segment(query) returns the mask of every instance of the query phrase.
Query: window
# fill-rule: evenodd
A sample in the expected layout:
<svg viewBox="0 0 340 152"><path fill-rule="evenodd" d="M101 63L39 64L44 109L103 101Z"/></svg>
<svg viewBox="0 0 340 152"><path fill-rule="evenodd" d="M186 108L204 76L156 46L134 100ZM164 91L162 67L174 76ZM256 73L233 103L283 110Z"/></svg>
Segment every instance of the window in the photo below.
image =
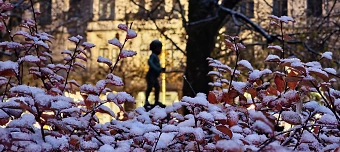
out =
<svg viewBox="0 0 340 152"><path fill-rule="evenodd" d="M165 10L165 1L156 0L152 0L151 9L151 16L152 14L153 18L158 19L164 19L164 18L167 14Z"/></svg>
<svg viewBox="0 0 340 152"><path fill-rule="evenodd" d="M115 60L116 59L118 54L116 53L118 53L116 49L110 50L106 47L101 47L99 50L99 56L101 56L111 60Z"/></svg>
<svg viewBox="0 0 340 152"><path fill-rule="evenodd" d="M247 0L249 1L242 2L240 8L240 12L250 18L254 18L254 1L252 0Z"/></svg>
<svg viewBox="0 0 340 152"><path fill-rule="evenodd" d="M68 19L70 19L74 17L81 17L81 10L80 8L81 0L70 0L69 3L69 7L70 5L68 12Z"/></svg>
<svg viewBox="0 0 340 152"><path fill-rule="evenodd" d="M102 20L113 20L115 16L115 0L100 0L99 9L99 19Z"/></svg>
<svg viewBox="0 0 340 152"><path fill-rule="evenodd" d="M318 17L322 16L322 0L307 0L307 11L306 13L307 17Z"/></svg>
<svg viewBox="0 0 340 152"><path fill-rule="evenodd" d="M138 0L138 4L141 6L143 6L138 8L138 12L135 14L134 18L137 19L146 19L147 17L147 11L143 8L141 7L145 7L145 0Z"/></svg>
<svg viewBox="0 0 340 152"><path fill-rule="evenodd" d="M287 14L288 9L287 8L287 0L273 0L273 10L272 14L279 17L282 16L286 16Z"/></svg>
<svg viewBox="0 0 340 152"><path fill-rule="evenodd" d="M39 17L39 25L43 26L48 25L50 25L52 22L52 13L51 15L52 7L52 0L40 0L40 9L41 15Z"/></svg>

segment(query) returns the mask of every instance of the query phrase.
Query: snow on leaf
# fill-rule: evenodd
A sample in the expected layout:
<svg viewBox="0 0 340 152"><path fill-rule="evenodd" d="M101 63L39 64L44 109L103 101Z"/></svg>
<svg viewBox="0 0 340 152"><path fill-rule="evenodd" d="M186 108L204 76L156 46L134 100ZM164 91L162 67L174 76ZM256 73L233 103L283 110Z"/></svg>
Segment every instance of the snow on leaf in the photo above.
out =
<svg viewBox="0 0 340 152"><path fill-rule="evenodd" d="M124 85L122 79L119 77L114 75L114 74L111 73L107 75L106 79L106 83L107 83L117 86L123 86Z"/></svg>
<svg viewBox="0 0 340 152"><path fill-rule="evenodd" d="M333 125L338 125L338 122L335 116L328 114L323 115L317 122L320 124Z"/></svg>
<svg viewBox="0 0 340 152"><path fill-rule="evenodd" d="M129 50L122 50L119 56L121 57L119 58L125 58L135 56L137 53L135 51Z"/></svg>
<svg viewBox="0 0 340 152"><path fill-rule="evenodd" d="M49 49L49 48L48 44L42 41L43 40L37 40L39 41L34 41L35 46L36 45L39 45L47 49Z"/></svg>
<svg viewBox="0 0 340 152"><path fill-rule="evenodd" d="M76 58L80 59L86 62L87 60L87 58L80 54L76 55Z"/></svg>
<svg viewBox="0 0 340 152"><path fill-rule="evenodd" d="M33 37L33 36L28 33L24 31L20 30L21 31L17 31L13 36L17 35L21 35L25 37L30 39L34 39L35 38L37 40L39 40L35 37Z"/></svg>
<svg viewBox="0 0 340 152"><path fill-rule="evenodd" d="M333 53L331 52L325 52L323 53L321 58L325 58L331 60L332 60L332 57Z"/></svg>
<svg viewBox="0 0 340 152"><path fill-rule="evenodd" d="M99 112L108 114L113 117L116 117L115 113L108 107L104 105L102 105L98 107L96 111Z"/></svg>
<svg viewBox="0 0 340 152"><path fill-rule="evenodd" d="M51 109L61 110L63 109L67 109L72 107L72 104L70 102L63 100L57 100L56 102L52 102L51 105Z"/></svg>
<svg viewBox="0 0 340 152"><path fill-rule="evenodd" d="M40 59L36 56L31 55L27 55L23 57L18 60L20 62L25 61L26 62L35 63L39 63L40 61Z"/></svg>
<svg viewBox="0 0 340 152"><path fill-rule="evenodd" d="M108 65L109 66L113 65L112 64L112 61L104 57L98 56L97 62L102 63L104 63Z"/></svg>
<svg viewBox="0 0 340 152"><path fill-rule="evenodd" d="M336 75L336 70L333 68L324 68L323 70L328 73L335 75Z"/></svg>
<svg viewBox="0 0 340 152"><path fill-rule="evenodd" d="M9 60L7 61L0 61L0 75L3 76L10 76L18 74L19 71L18 70L19 66L17 62L14 62Z"/></svg>
<svg viewBox="0 0 340 152"><path fill-rule="evenodd" d="M282 50L281 46L276 45L274 46L270 46L266 47L269 49L273 49L278 51L283 52L283 48Z"/></svg>
<svg viewBox="0 0 340 152"><path fill-rule="evenodd" d="M319 108L319 106L320 106L318 102L314 101L310 101L310 102L305 103L303 107L309 110L309 111L313 111Z"/></svg>
<svg viewBox="0 0 340 152"><path fill-rule="evenodd" d="M71 56L72 54L73 53L69 50L64 50L60 52L62 53L60 54L67 54Z"/></svg>
<svg viewBox="0 0 340 152"><path fill-rule="evenodd" d="M314 74L318 77L322 79L327 82L329 79L329 78L328 74L324 71L323 71L320 69L315 68L311 67L307 68L306 70L309 72L307 73Z"/></svg>
<svg viewBox="0 0 340 152"><path fill-rule="evenodd" d="M207 75L213 75L220 76L221 78L222 74L219 73L221 72L216 71L209 71Z"/></svg>
<svg viewBox="0 0 340 152"><path fill-rule="evenodd" d="M35 96L33 95L37 94L45 94L45 91L43 89L35 87L24 85L17 85L19 86L15 86L10 89L10 92L13 93L21 93L31 95Z"/></svg>
<svg viewBox="0 0 340 152"><path fill-rule="evenodd" d="M119 24L118 27L120 29L126 31L128 30L128 26L125 24Z"/></svg>
<svg viewBox="0 0 340 152"><path fill-rule="evenodd" d="M74 36L71 37L67 39L70 40L70 41L75 43L79 43L80 40L76 37Z"/></svg>
<svg viewBox="0 0 340 152"><path fill-rule="evenodd" d="M105 144L100 147L98 152L113 152L115 150L111 145Z"/></svg>
<svg viewBox="0 0 340 152"><path fill-rule="evenodd" d="M265 69L261 71L257 70L252 71L249 75L248 80L250 81L254 81L258 79L264 75L267 75L272 73L272 71L268 69Z"/></svg>
<svg viewBox="0 0 340 152"><path fill-rule="evenodd" d="M80 40L83 40L83 37L79 35L77 35L76 38Z"/></svg>
<svg viewBox="0 0 340 152"><path fill-rule="evenodd" d="M279 20L279 17L278 17L274 15L269 15L268 18L272 19Z"/></svg>
<svg viewBox="0 0 340 152"><path fill-rule="evenodd" d="M3 41L5 42L0 42L0 46L5 46L7 50L8 49L17 49L25 47L21 44L17 42L13 42Z"/></svg>
<svg viewBox="0 0 340 152"><path fill-rule="evenodd" d="M122 48L122 44L120 42L117 38L112 38L114 39L108 40L108 43L116 46L119 48Z"/></svg>
<svg viewBox="0 0 340 152"><path fill-rule="evenodd" d="M167 115L166 111L162 108L158 106L150 110L150 113L152 117L152 119L156 121L157 120L162 120L166 118L167 116Z"/></svg>
<svg viewBox="0 0 340 152"><path fill-rule="evenodd" d="M219 151L230 151L234 152L239 151L243 151L243 146L235 141L233 140L226 140L225 139L217 141L216 145L216 149Z"/></svg>
<svg viewBox="0 0 340 152"><path fill-rule="evenodd" d="M75 62L74 65L75 66L82 67L80 68L86 69L85 65L83 65L83 64L79 62Z"/></svg>
<svg viewBox="0 0 340 152"><path fill-rule="evenodd" d="M232 84L233 88L241 94L244 94L244 91L247 85L247 83L243 82L239 82L233 81Z"/></svg>
<svg viewBox="0 0 340 152"><path fill-rule="evenodd" d="M302 120L299 114L295 112L291 111L283 111L281 115L282 119L286 122L290 124L295 125L301 124Z"/></svg>
<svg viewBox="0 0 340 152"><path fill-rule="evenodd" d="M280 62L280 57L279 56L270 54L270 56L269 54L265 60L265 62Z"/></svg>
<svg viewBox="0 0 340 152"><path fill-rule="evenodd" d="M244 60L240 60L240 62L239 60L237 64L241 66L245 67L250 70L253 71L254 70L252 66L249 62L250 61Z"/></svg>
<svg viewBox="0 0 340 152"><path fill-rule="evenodd" d="M128 29L126 37L126 39L132 39L136 37L137 37L137 33L133 30L132 29Z"/></svg>
<svg viewBox="0 0 340 152"><path fill-rule="evenodd" d="M74 80L70 80L67 82L75 85L78 87L80 87L80 85L77 81L73 79Z"/></svg>
<svg viewBox="0 0 340 152"><path fill-rule="evenodd" d="M196 97L193 98L185 96L181 99L183 100L181 101L189 103L191 105L197 105L208 106L209 102L208 103L206 95L202 93L198 93L196 96Z"/></svg>
<svg viewBox="0 0 340 152"><path fill-rule="evenodd" d="M312 133L311 133L306 130L304 130L302 135L301 138L301 142L306 143L318 142L316 138L315 140L315 138Z"/></svg>
<svg viewBox="0 0 340 152"><path fill-rule="evenodd" d="M89 97L86 98L86 101L89 101L95 103L101 103L102 102L100 98L96 95L91 94L87 96Z"/></svg>
<svg viewBox="0 0 340 152"><path fill-rule="evenodd" d="M91 48L95 47L95 45L91 43L87 42L83 42L83 44L82 45L86 48Z"/></svg>
<svg viewBox="0 0 340 152"><path fill-rule="evenodd" d="M80 91L81 93L94 94L98 94L99 92L99 90L94 86L90 84L85 84L80 87Z"/></svg>
<svg viewBox="0 0 340 152"><path fill-rule="evenodd" d="M273 131L273 129L266 123L260 120L256 120L254 124L252 125L252 129L253 129L259 132L264 133L272 133Z"/></svg>
<svg viewBox="0 0 340 152"><path fill-rule="evenodd" d="M287 23L290 21L294 23L295 21L292 17L286 16L282 16L278 19L281 21Z"/></svg>
<svg viewBox="0 0 340 152"><path fill-rule="evenodd" d="M34 123L36 122L35 119L34 115L29 113L27 114L23 114L20 118L10 121L8 125L7 126L7 127L14 128L32 128Z"/></svg>

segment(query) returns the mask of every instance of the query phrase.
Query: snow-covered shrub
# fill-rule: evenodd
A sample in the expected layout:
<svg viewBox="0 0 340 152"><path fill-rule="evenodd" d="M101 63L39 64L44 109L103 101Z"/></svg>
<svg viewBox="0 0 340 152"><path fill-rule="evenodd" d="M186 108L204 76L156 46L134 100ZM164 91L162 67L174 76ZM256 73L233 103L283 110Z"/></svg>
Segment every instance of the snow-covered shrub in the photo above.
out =
<svg viewBox="0 0 340 152"><path fill-rule="evenodd" d="M147 112L142 106L130 112L125 112L121 104L125 102L134 102L133 97L124 92L112 93L108 86L124 86L122 79L112 74L119 60L136 55L134 51L124 50L124 43L138 35L127 25L121 24L117 27L127 34L123 44L116 38L107 41L120 49L118 57L114 62L103 57L98 57L98 62L107 64L109 68L107 76L95 84L80 84L74 80L69 80L69 74L76 68L86 68L82 63L87 61L86 56L87 50L96 46L88 42L84 42L81 36L73 36L68 39L75 44L75 49L61 51L65 56L64 63L54 64L48 41L54 36L38 31L35 20L27 20L21 25L27 29L13 33L9 33L11 41L0 42L0 46L10 52L14 52L16 61L0 61L0 86L5 89L1 96L0 109L0 151L97 151L231 151L331 151L339 149L339 133L340 91L333 89L331 84L336 81L335 69L325 68L317 61L304 63L297 59L288 59L284 57L284 46L271 46L267 47L282 52L281 57L269 54L265 62L279 65L279 71L274 71L267 69L256 69L246 60L240 60L239 56L245 48L242 44L238 42L238 37L227 36L226 46L235 52L237 57L236 66L232 68L217 60L208 57L209 65L215 69L207 74L214 76L214 82L208 83L215 88L208 94L199 93L194 97L184 97L178 102L164 108L156 107ZM24 70L28 70L30 74L41 82L42 86L32 86L22 80ZM294 20L287 16L282 17L270 16L272 25L280 26ZM101 123L96 116L97 112L106 113L112 116L113 120L108 123ZM83 101L77 101L64 95L75 90L79 90L83 97ZM114 102L122 111L116 114L103 104L107 102ZM313 93L321 96L321 101L314 101L311 97ZM183 106L190 112L185 115L178 113ZM9 3L5 2L0 4L5 6L0 8L13 9ZM322 57L330 61L332 54L327 52ZM7 18L5 13L1 13L0 18L4 24ZM99 99L99 95L108 93L106 100ZM291 125L284 130L280 126L285 122ZM244 81L237 80L242 74L248 78ZM24 68L23 64L30 65L28 69ZM23 39L17 42L13 37ZM59 75L62 70L67 75Z"/></svg>

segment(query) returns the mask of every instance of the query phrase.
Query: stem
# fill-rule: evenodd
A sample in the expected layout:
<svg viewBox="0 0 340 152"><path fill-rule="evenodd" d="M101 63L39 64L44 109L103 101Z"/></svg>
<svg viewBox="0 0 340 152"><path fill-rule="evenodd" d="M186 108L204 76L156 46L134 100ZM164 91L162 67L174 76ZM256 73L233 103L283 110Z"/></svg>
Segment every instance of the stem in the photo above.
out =
<svg viewBox="0 0 340 152"><path fill-rule="evenodd" d="M183 77L185 81L185 83L186 81L194 95L196 94L192 86L187 79L185 75L183 75Z"/></svg>
<svg viewBox="0 0 340 152"><path fill-rule="evenodd" d="M1 102L3 102L6 94L7 94L7 92L8 86L10 82L12 77L10 77L5 87L5 92L4 90L3 96Z"/></svg>
<svg viewBox="0 0 340 152"><path fill-rule="evenodd" d="M340 119L335 109L334 110L330 104L329 104L327 100L322 93L318 87L311 81L310 82L317 91L321 96L323 98L324 102L325 103L328 108L329 106L329 108L334 114L338 121L339 123Z"/></svg>
<svg viewBox="0 0 340 152"><path fill-rule="evenodd" d="M231 90L232 82L235 76L235 73L238 66L237 61L238 63L240 53L239 52L237 45L235 41L236 40L233 40L234 46L235 44L236 56L235 67L231 76L230 82L229 85L228 92Z"/></svg>
<svg viewBox="0 0 340 152"><path fill-rule="evenodd" d="M75 63L72 61L75 61L76 57L75 59L77 51L77 50L79 46L80 42L80 40L76 43L76 47L69 63L68 61L69 64L70 62L69 67L67 71L67 75L65 79L65 84L62 91L63 93L66 87L67 83L71 68L72 68L73 64L71 63Z"/></svg>
<svg viewBox="0 0 340 152"><path fill-rule="evenodd" d="M116 66L121 58L120 59L120 55L125 45L128 40L129 39L125 38L124 42L121 48L120 49L119 53L115 62L113 66L111 67L110 68L110 72L111 74L114 70ZM130 30L132 28L133 22L131 22L130 25Z"/></svg>
<svg viewBox="0 0 340 152"><path fill-rule="evenodd" d="M284 41L283 28L283 23L281 20L280 23L281 34L282 44L282 53L281 58L284 59L285 58L284 55L284 51L285 53L284 48Z"/></svg>
<svg viewBox="0 0 340 152"><path fill-rule="evenodd" d="M42 137L44 142L46 142L45 138L44 127L43 129L44 125L45 124L43 124L41 119L40 119L42 112L39 112L39 108L36 104L35 106L37 111L37 116L35 118L39 125L40 125L40 129Z"/></svg>
<svg viewBox="0 0 340 152"><path fill-rule="evenodd" d="M156 150L157 145L162 134L162 132L160 132L160 133L157 140L155 144L155 146L153 150L153 152L157 151ZM161 124L160 125L161 127Z"/></svg>
<svg viewBox="0 0 340 152"><path fill-rule="evenodd" d="M36 34L38 31L38 27L36 23L37 22L35 13L33 5L33 0L30 0L32 10L33 16L33 18L35 22L35 30L34 28Z"/></svg>

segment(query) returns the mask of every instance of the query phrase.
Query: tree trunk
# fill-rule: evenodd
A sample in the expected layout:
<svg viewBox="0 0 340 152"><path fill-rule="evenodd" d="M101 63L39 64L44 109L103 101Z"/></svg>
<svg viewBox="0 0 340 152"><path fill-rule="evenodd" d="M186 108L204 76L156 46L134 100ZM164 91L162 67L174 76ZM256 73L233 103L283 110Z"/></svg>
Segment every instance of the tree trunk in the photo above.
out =
<svg viewBox="0 0 340 152"><path fill-rule="evenodd" d="M189 24L187 28L188 39L186 48L187 56L185 75L192 87L192 90L188 83L184 81L183 90L183 96L194 96L193 90L196 93L202 92L207 94L210 89L208 82L212 79L206 75L211 69L208 65L206 58L209 57L215 46L215 42L218 32L225 22L228 15L227 13L220 9L218 9L218 4L211 0L189 0L189 15L188 13ZM225 2L221 4L224 7L230 8L234 8L238 1L239 0L224 0ZM190 23L194 23L211 17L217 17L216 19L191 25Z"/></svg>

